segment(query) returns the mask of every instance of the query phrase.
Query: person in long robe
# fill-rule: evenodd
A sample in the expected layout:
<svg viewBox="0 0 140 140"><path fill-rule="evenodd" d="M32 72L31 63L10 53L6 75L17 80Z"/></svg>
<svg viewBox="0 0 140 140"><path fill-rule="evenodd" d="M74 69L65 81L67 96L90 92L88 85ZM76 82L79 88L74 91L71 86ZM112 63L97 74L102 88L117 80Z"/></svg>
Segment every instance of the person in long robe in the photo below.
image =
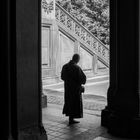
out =
<svg viewBox="0 0 140 140"><path fill-rule="evenodd" d="M74 120L74 118L83 118L83 111L82 96L82 92L84 92L84 87L81 85L86 83L86 76L80 67L77 65L80 60L80 58L79 54L74 54L71 60L66 64L62 67L61 76L61 78L64 82L64 102L63 111L62 113L69 117L69 124L79 123L79 122Z"/></svg>

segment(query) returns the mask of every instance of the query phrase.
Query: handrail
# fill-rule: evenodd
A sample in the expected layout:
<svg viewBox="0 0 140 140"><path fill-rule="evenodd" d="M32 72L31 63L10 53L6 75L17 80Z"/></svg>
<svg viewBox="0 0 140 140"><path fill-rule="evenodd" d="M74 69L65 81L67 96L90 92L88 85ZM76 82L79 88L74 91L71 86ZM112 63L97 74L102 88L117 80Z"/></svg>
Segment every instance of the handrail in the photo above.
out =
<svg viewBox="0 0 140 140"><path fill-rule="evenodd" d="M79 22L62 7L57 3L56 2L55 9L55 17L58 22L64 26L71 32L78 37L81 41L81 42L85 42L83 43L90 48L93 52L97 54L97 55L104 64L108 67L109 67L109 48L106 46L96 37L86 28Z"/></svg>

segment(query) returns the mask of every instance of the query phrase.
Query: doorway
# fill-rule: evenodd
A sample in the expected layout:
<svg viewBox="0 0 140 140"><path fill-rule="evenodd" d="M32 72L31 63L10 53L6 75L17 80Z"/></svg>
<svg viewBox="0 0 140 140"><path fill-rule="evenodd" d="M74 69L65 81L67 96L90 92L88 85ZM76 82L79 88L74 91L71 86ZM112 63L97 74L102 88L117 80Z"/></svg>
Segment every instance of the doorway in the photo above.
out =
<svg viewBox="0 0 140 140"><path fill-rule="evenodd" d="M42 110L43 115L43 123L47 130L50 139L55 139L55 136L60 136L60 139L64 137L64 133L63 129L69 129L67 134L72 132L76 134L87 131L93 121L97 126L96 122L100 122L100 115L101 111L106 105L107 91L109 84L109 45L107 35L104 40L100 40L103 38L102 35L95 36L90 30L91 27L87 29L86 23L84 27L84 25L78 21L71 15L70 11L70 1L65 2L63 1L47 1L43 0L42 3L42 39L42 49L42 86L43 96L46 96L46 106L44 106ZM79 53L81 58L79 65L83 70L87 77L87 82L85 86L85 92L83 95L83 101L84 113L86 118L81 124L76 127L76 131L73 132L73 128L67 127L67 118L62 115L62 110L64 102L64 84L60 77L61 73L62 66L69 61L74 53ZM88 117L90 122L86 127L85 122L89 120L87 119ZM73 8L79 5L71 3ZM103 14L109 14L106 8ZM49 12L47 9L46 4L49 6ZM59 130L57 134L55 131ZM107 0L103 2L108 2Z"/></svg>

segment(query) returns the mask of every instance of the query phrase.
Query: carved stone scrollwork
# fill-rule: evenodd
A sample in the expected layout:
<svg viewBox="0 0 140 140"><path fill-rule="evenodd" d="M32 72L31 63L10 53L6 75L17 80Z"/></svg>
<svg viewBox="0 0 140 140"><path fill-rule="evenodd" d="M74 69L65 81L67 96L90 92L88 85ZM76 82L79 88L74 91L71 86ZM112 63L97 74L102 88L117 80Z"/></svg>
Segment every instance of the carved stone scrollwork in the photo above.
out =
<svg viewBox="0 0 140 140"><path fill-rule="evenodd" d="M87 32L86 37L86 42L89 46L91 43L91 39L90 41L91 37Z"/></svg>
<svg viewBox="0 0 140 140"><path fill-rule="evenodd" d="M105 48L102 48L102 54L104 58L105 56Z"/></svg>
<svg viewBox="0 0 140 140"><path fill-rule="evenodd" d="M81 38L84 42L86 40L86 36L85 38L86 33L84 29L81 29Z"/></svg>
<svg viewBox="0 0 140 140"><path fill-rule="evenodd" d="M59 19L59 11L60 11L58 7L56 7L55 10L55 16L58 21Z"/></svg>
<svg viewBox="0 0 140 140"><path fill-rule="evenodd" d="M93 51L97 51L97 41L93 39L92 42L92 48L95 50Z"/></svg>
<svg viewBox="0 0 140 140"><path fill-rule="evenodd" d="M60 11L60 22L65 25L65 21L66 21L65 17L65 13L62 11Z"/></svg>
<svg viewBox="0 0 140 140"><path fill-rule="evenodd" d="M68 27L71 31L72 29L72 23L73 23L72 19L67 16L67 29Z"/></svg>
<svg viewBox="0 0 140 140"><path fill-rule="evenodd" d="M50 1L49 4L46 0L42 0L42 8L44 9L44 13L45 12L48 14L52 12L54 8L53 5L53 1Z"/></svg>
<svg viewBox="0 0 140 140"><path fill-rule="evenodd" d="M80 36L80 26L77 24L75 24L75 34L79 36Z"/></svg>
<svg viewBox="0 0 140 140"><path fill-rule="evenodd" d="M60 23L61 23L69 30L73 31L72 33L77 36L80 37L81 42L85 44L85 46L91 47L99 56L100 57L107 63L109 62L109 49L93 35L83 26L79 23L65 10L58 4L56 4L56 9L55 14L56 20Z"/></svg>
<svg viewBox="0 0 140 140"><path fill-rule="evenodd" d="M100 43L98 46L98 53L102 54L101 53L101 48L102 50Z"/></svg>

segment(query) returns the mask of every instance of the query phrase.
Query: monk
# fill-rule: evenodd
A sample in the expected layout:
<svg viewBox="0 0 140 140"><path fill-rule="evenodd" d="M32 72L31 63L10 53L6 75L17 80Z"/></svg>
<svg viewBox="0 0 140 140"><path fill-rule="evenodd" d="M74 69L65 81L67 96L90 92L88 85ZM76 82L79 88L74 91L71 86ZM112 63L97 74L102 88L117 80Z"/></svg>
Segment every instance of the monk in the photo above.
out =
<svg viewBox="0 0 140 140"><path fill-rule="evenodd" d="M80 67L77 65L80 60L80 55L78 54L74 54L72 58L68 63L63 66L61 73L61 78L64 82L64 104L63 111L62 113L69 117L69 124L80 123L77 121L73 119L77 118L83 118L83 111L82 96L82 92L84 92L84 87L81 85L86 83L86 76Z"/></svg>

